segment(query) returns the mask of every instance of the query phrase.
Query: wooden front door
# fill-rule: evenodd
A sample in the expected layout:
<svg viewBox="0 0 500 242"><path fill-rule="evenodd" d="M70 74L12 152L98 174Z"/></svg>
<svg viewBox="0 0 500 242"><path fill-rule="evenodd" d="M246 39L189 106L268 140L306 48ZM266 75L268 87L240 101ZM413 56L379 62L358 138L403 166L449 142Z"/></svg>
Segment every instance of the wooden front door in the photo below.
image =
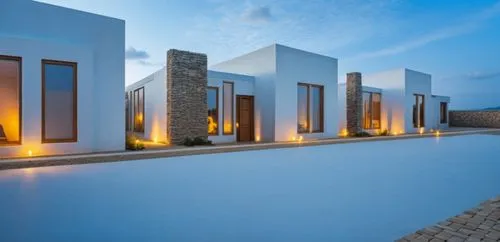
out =
<svg viewBox="0 0 500 242"><path fill-rule="evenodd" d="M236 102L237 108L237 141L254 141L254 96L246 96L238 95L237 98L237 104Z"/></svg>

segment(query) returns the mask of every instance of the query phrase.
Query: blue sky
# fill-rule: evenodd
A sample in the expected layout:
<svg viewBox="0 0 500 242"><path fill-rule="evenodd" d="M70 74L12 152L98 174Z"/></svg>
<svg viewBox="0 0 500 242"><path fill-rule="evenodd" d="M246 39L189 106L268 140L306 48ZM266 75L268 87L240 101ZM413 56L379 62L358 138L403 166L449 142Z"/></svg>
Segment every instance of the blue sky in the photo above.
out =
<svg viewBox="0 0 500 242"><path fill-rule="evenodd" d="M345 72L356 71L369 73L404 67L433 74L433 90L435 94L452 96L452 108L465 109L500 106L500 0L438 0L309 0L249 0L245 1L217 0L42 0L44 2L115 17L126 20L126 42L127 48L126 83L130 84L161 68L165 61L166 50L175 48L207 53L210 65L274 43L278 43L339 58L339 82L345 81Z"/></svg>

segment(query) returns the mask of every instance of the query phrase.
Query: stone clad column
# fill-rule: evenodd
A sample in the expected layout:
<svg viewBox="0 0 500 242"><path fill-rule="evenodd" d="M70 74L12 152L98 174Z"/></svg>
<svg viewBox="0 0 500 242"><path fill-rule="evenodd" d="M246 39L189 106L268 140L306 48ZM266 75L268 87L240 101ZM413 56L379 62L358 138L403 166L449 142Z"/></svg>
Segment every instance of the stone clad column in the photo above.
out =
<svg viewBox="0 0 500 242"><path fill-rule="evenodd" d="M361 73L357 72L347 73L346 94L346 106L347 130L350 135L362 132L362 77Z"/></svg>
<svg viewBox="0 0 500 242"><path fill-rule="evenodd" d="M172 49L167 52L167 139L170 144L180 144L185 138L208 137L207 122L207 55Z"/></svg>

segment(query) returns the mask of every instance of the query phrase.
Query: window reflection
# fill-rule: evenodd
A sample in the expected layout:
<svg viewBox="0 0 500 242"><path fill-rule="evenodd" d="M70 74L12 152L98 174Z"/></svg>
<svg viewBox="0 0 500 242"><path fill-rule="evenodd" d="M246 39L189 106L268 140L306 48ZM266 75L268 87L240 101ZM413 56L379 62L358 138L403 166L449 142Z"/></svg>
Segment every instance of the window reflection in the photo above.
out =
<svg viewBox="0 0 500 242"><path fill-rule="evenodd" d="M207 90L207 96L208 118L207 122L208 126L208 134L211 135L217 135L218 133L218 88L216 87L208 87Z"/></svg>
<svg viewBox="0 0 500 242"><path fill-rule="evenodd" d="M17 57L0 56L0 145L5 144L19 144L21 140L21 77L21 58Z"/></svg>
<svg viewBox="0 0 500 242"><path fill-rule="evenodd" d="M76 83L77 85L76 73L77 63L45 60L43 61L42 100L43 106L42 114L43 116L42 121L43 125L42 132L42 138L44 142L75 142L77 139L77 116Z"/></svg>
<svg viewBox="0 0 500 242"><path fill-rule="evenodd" d="M314 85L306 84L300 83L302 84L298 84L297 95L297 133L323 132L323 86Z"/></svg>
<svg viewBox="0 0 500 242"><path fill-rule="evenodd" d="M424 95L414 94L415 98L415 102L413 106L413 123L415 128L420 128L425 126L424 119L425 106L424 103Z"/></svg>
<svg viewBox="0 0 500 242"><path fill-rule="evenodd" d="M234 88L233 83L228 82L224 82L223 85L223 122L224 124L223 129L223 133L226 134L233 134L233 122L234 124L233 115L233 96Z"/></svg>
<svg viewBox="0 0 500 242"><path fill-rule="evenodd" d="M362 97L363 101L363 129L380 129L381 121L381 94L379 93L368 92L364 92Z"/></svg>

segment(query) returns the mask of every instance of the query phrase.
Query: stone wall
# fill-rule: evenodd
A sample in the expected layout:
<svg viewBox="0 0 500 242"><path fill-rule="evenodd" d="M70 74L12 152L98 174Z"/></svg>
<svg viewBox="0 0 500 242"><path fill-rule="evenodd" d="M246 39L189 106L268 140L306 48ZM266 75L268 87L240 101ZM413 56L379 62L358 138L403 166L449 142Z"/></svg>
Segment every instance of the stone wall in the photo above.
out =
<svg viewBox="0 0 500 242"><path fill-rule="evenodd" d="M179 144L187 137L191 138L198 137L208 137L207 122L207 55L172 49L167 52L167 139L170 144Z"/></svg>
<svg viewBox="0 0 500 242"><path fill-rule="evenodd" d="M494 111L449 111L449 122L450 126L461 127L466 127L489 128L500 128L500 110Z"/></svg>
<svg viewBox="0 0 500 242"><path fill-rule="evenodd" d="M346 116L347 130L349 134L354 134L362 132L362 77L360 72L347 73L346 94Z"/></svg>

